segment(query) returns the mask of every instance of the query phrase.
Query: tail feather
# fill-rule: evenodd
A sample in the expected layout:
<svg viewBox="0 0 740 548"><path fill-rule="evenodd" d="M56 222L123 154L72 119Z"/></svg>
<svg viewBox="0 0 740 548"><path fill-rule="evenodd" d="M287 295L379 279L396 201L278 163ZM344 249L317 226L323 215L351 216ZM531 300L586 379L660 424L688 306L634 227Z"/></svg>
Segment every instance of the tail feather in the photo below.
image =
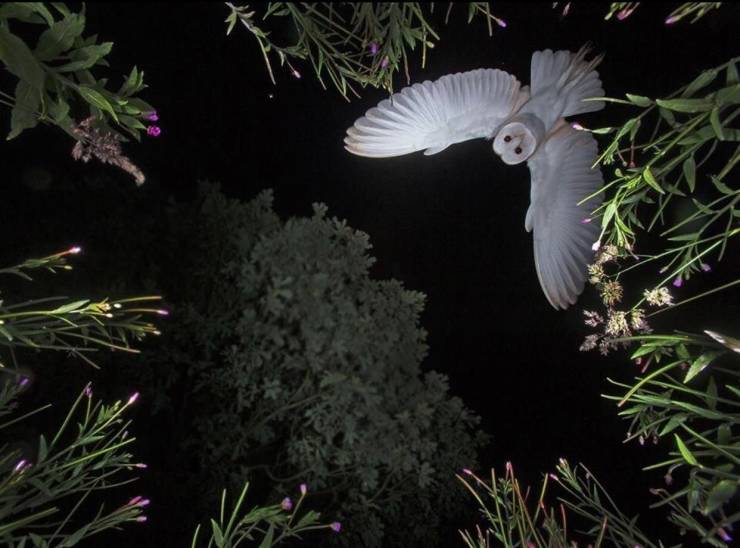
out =
<svg viewBox="0 0 740 548"><path fill-rule="evenodd" d="M586 44L576 53L565 51L552 52L551 50L538 51L533 54L531 66L531 82L532 96L542 90L552 86L558 91L558 95L564 96L564 108L562 116L567 116L600 110L604 107L604 101L584 101L584 99L603 96L604 92L598 73L595 69L603 59L603 55L599 55L587 62L585 58L591 50L590 45Z"/></svg>

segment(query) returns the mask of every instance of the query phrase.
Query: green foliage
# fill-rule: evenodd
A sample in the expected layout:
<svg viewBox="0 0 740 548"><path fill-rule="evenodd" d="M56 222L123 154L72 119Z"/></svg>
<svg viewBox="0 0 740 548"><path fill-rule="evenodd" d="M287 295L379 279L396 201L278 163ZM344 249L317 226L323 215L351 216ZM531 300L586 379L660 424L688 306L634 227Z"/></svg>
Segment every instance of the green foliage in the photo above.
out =
<svg viewBox="0 0 740 548"><path fill-rule="evenodd" d="M640 336L635 338L640 346L631 357L645 361L645 367L651 365L655 368L632 385L611 381L626 392L623 396L609 398L619 402L621 415L630 421L628 439L655 440L666 438L674 448L669 459L648 467L648 469L666 469L666 488L653 490L662 499L652 507L669 506L671 521L682 529L698 533L704 542L721 547L726 545L729 530L740 521L736 495L740 480L740 437L737 430L740 423L740 375L738 371L740 346L732 337L708 331L706 335L685 334ZM688 478L685 484L672 489L674 473L688 470L680 479Z"/></svg>
<svg viewBox="0 0 740 548"><path fill-rule="evenodd" d="M694 23L700 19L709 12L718 8L722 5L722 2L687 2L681 4L670 13L666 18L665 23L669 25L693 16L690 23ZM612 2L609 7L609 11L605 17L606 21L616 15L617 19L622 20L630 16L637 8L641 2Z"/></svg>
<svg viewBox="0 0 740 548"><path fill-rule="evenodd" d="M622 164L604 190L607 194L601 210L603 245L590 269L591 281L599 289L605 308L605 315L586 310L586 324L603 330L586 338L582 350L598 347L603 352L637 343L630 356L641 368L641 375L632 383L611 381L625 392L619 396L610 396L622 409L619 413L630 421L627 440L666 440L671 456L647 469L666 468L666 488L653 490L662 500L652 506L670 508L669 520L684 532L691 531L713 546L726 546L731 528L740 520L737 510L740 442L737 436L740 389L737 372L737 341L732 337L706 330L707 336L677 332L670 334L653 333L647 319L717 292L730 290L740 283L734 271L732 280L675 304L667 285L671 280L676 287L734 254L740 232L740 190L734 182L740 154L740 132L732 126L740 111L740 82L736 57L721 65L707 70L666 98L653 98L627 93L625 99L606 99L639 111L619 127L596 129L594 133L615 134L597 162L605 165ZM639 299L624 311L618 308L632 282L631 270L657 266L657 281L653 273ZM658 308L649 314L646 307Z"/></svg>
<svg viewBox="0 0 740 548"><path fill-rule="evenodd" d="M147 303L161 300L160 296L147 296L124 299L94 301L90 299L71 300L67 297L56 296L10 304L0 299L0 345L9 350L16 366L17 358L13 350L19 348L38 350L62 350L82 359L92 366L97 367L89 356L103 348L134 353L139 352L129 343L141 340L149 334L160 334L153 324L142 319L145 314L167 314L164 310L147 307ZM30 270L41 269L54 273L60 270L67 271L73 268L68 263L68 256L78 254L80 249L75 247L59 253L38 259L29 259L16 266L0 269L0 274L11 274L31 282ZM0 359L1 368L4 360Z"/></svg>
<svg viewBox="0 0 740 548"><path fill-rule="evenodd" d="M287 65L294 77L301 77L301 73L291 64L297 60L308 61L320 82L325 88L324 77L328 77L343 97L347 98L348 92L359 96L353 85L380 87L392 92L394 75L403 67L409 81L408 56L420 45L422 49L422 67L426 61L427 48L433 48L439 36L427 18L434 13L434 3L397 2L311 3L269 2L266 6L261 20L276 19L288 20L298 36L293 46L280 46L272 41L270 33L259 26L255 11L250 11L249 5L238 7L227 1L230 13L227 19L227 35L239 21L257 40L271 79L275 83L269 54L275 52L281 65ZM503 28L507 24L492 14L488 2L468 2L468 23L479 15L484 15L491 35L493 21ZM450 3L445 19L449 17L454 3Z"/></svg>
<svg viewBox="0 0 740 548"><path fill-rule="evenodd" d="M262 507L256 507L240 517L240 511L250 485L246 482L230 515L226 516L226 490L222 491L219 520L211 519L209 524L211 533L206 547L229 548L235 547L245 541L259 542L259 548L270 548L289 538L301 538L302 533L322 529L331 529L338 534L342 525L336 522L329 525L318 524L320 514L310 511L300 515L299 510L306 495L306 490L302 491L295 505L288 496L279 504ZM191 543L191 548L202 546L199 540L201 525L197 525Z"/></svg>
<svg viewBox="0 0 740 548"><path fill-rule="evenodd" d="M241 486L247 476L253 484L268 484L275 501L303 480L311 486L313 505L341 518L344 534L332 538L351 545L379 546L383 541L397 546L406 540L432 541L440 518L455 513L460 493L454 489L453 471L472 464L482 436L471 433L478 421L457 398L449 397L446 377L435 373L421 374L419 367L426 352L425 332L417 326L424 296L404 289L399 282L371 280L368 237L335 219L326 219L326 207L315 205L314 216L281 222L271 209L272 196L265 192L246 206L210 191L196 209L177 208L172 213L181 227L191 225L177 236L188 242L193 255L172 265L173 271L190 271L166 292L178 296L170 330L156 354L153 371L173 370L160 384L187 383L191 392L182 408L175 408L174 414L193 426L187 449L199 458L211 485Z"/></svg>
<svg viewBox="0 0 740 548"><path fill-rule="evenodd" d="M56 125L77 139L75 120L71 113L78 102L85 105L89 113L104 128L112 132L111 123L138 140L144 126L139 119L155 110L152 106L135 96L144 89L143 74L135 66L117 91L107 89L107 78L97 79L90 70L100 66L108 66L106 58L113 46L112 42L97 43L97 36L84 37L85 12L73 13L64 3L8 2L0 6L0 59L8 70L19 79L14 94L0 92L2 103L12 108L10 139L41 122ZM12 32L11 23L27 23L39 29L35 46L30 45L20 37Z"/></svg>
<svg viewBox="0 0 740 548"><path fill-rule="evenodd" d="M94 400L89 384L78 397L52 436L39 435L33 454L25 454L4 442L0 448L0 475L4 479L0 484L0 540L4 546L17 547L73 546L92 536L109 529L117 529L126 522L145 521L142 510L149 502L139 496L111 509L99 500L103 492L108 500L122 495L114 495L118 488L135 480L129 472L144 465L132 461L129 446L135 439L126 432L131 421L123 419L123 413L137 399L132 396L127 403L117 402L109 406ZM26 386L6 373L0 397L0 416L12 416L0 426L3 438L7 439L9 430L25 429L31 416L48 410L49 405L18 416L16 399Z"/></svg>
<svg viewBox="0 0 740 548"><path fill-rule="evenodd" d="M603 487L582 464L572 468L566 461L561 459L554 474L545 475L537 498L532 497L529 487L523 490L516 477L511 464L507 464L504 477L497 477L495 471L491 470L491 482L487 483L468 470L464 470L474 483L461 476L457 476L478 502L483 519L487 523L483 528L476 526L475 535L469 531L460 531L461 535L468 548L489 548L492 544L511 548L522 546L541 548L588 545L597 548L601 546L611 546L655 548L662 545L651 542L636 526L637 517L630 518L620 511ZM548 504L547 490L552 481L563 494L557 497L559 509ZM497 543L491 544L492 537Z"/></svg>

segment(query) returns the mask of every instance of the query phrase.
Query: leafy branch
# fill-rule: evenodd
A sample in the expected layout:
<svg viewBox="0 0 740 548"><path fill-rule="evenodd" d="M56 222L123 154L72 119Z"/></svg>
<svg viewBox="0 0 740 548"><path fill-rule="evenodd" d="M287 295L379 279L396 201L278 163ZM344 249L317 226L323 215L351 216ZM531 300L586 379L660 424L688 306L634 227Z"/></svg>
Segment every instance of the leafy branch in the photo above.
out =
<svg viewBox="0 0 740 548"><path fill-rule="evenodd" d="M326 89L325 76L343 96L348 99L348 93L360 97L353 84L383 88L392 92L394 76L402 67L409 81L409 54L420 46L422 50L422 68L425 63L428 49L433 48L439 36L427 17L434 12L434 4L385 2L327 3L268 2L260 21L249 5L239 6L226 2L230 12L226 20L229 35L238 22L256 38L271 80L275 81L270 54L275 54L281 66L287 66L293 76L299 78L303 75L295 66L296 61L306 61L310 64L322 86ZM270 38L271 33L261 27L264 21L283 18L297 34L296 42L288 47L279 45ZM468 22L481 15L485 18L491 35L493 23L505 28L506 22L492 14L489 2L468 2ZM444 21L448 19L454 3L450 3Z"/></svg>
<svg viewBox="0 0 740 548"><path fill-rule="evenodd" d="M127 447L136 439L127 434L130 421L123 419L123 413L136 401L138 394L132 395L126 403L119 401L109 406L94 400L89 383L75 401L51 439L43 435L39 436L33 455L10 449L5 443L0 450L0 538L5 547L23 546L29 540L36 546L60 545L71 546L102 531L119 528L123 523L146 521L142 511L149 501L138 496L110 511L101 503L95 514L82 517L95 495L136 481L124 472L147 466L133 461ZM25 386L11 379L4 383L0 398L0 413L5 415ZM48 405L0 425L0 431L14 425L23 424L29 417L52 407Z"/></svg>
<svg viewBox="0 0 740 548"><path fill-rule="evenodd" d="M141 296L123 299L94 301L86 299L72 301L65 297L50 297L6 305L5 300L0 300L0 344L11 350L18 347L35 349L58 350L64 351L82 359L91 365L97 367L88 355L102 348L137 353L130 343L140 341L148 335L159 335L155 325L143 319L147 315L167 315L167 310L152 307L150 303L160 301L160 296ZM68 263L68 256L78 254L81 249L74 247L65 251L38 259L29 259L16 266L0 269L0 274L11 274L27 280L32 279L28 272L38 268L53 272L73 269Z"/></svg>

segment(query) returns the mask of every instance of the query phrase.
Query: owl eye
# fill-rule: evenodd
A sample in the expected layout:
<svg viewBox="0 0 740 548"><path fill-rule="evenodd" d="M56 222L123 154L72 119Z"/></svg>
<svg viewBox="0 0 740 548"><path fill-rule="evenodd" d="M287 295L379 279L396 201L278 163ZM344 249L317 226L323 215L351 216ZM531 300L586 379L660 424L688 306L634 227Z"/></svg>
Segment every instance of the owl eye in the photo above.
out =
<svg viewBox="0 0 740 548"><path fill-rule="evenodd" d="M522 151L521 147L516 147L515 149L515 153L517 154L521 154Z"/></svg>
<svg viewBox="0 0 740 548"><path fill-rule="evenodd" d="M505 136L504 139L504 141L508 143L509 142L512 140L511 136Z"/></svg>

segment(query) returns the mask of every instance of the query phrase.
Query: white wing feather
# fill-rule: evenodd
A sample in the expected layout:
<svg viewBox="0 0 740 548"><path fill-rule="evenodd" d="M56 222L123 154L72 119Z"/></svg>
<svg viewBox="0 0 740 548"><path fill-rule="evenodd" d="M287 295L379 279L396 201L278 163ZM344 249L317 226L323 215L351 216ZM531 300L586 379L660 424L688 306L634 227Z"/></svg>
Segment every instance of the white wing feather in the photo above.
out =
<svg viewBox="0 0 740 548"><path fill-rule="evenodd" d="M597 156L597 143L589 133L574 130L568 125L562 125L527 162L531 173L531 203L526 217L525 226L528 231L533 230L535 264L539 280L546 297L553 307L564 309L573 304L584 288L586 277L586 268L593 260L592 246L598 237L600 231L598 222L582 223L602 202L601 193L579 206L580 201L599 190L604 183L600 169L590 169Z"/></svg>
<svg viewBox="0 0 740 548"><path fill-rule="evenodd" d="M520 83L514 76L497 69L479 69L472 71L444 76L434 82L428 81L405 88L371 109L350 128L344 141L346 150L361 156L376 157L398 156L424 150L426 155L437 153L450 145L471 139L492 137L498 128L529 95L520 93Z"/></svg>
<svg viewBox="0 0 740 548"><path fill-rule="evenodd" d="M604 101L586 101L585 99L604 96L604 92L598 73L595 69L604 57L599 55L589 61L584 60L590 49L584 45L577 53L562 50L555 52L551 50L537 51L532 54L530 81L532 98L522 109L523 113L531 112L541 118L548 130L561 118L583 113L598 111L604 108Z"/></svg>

